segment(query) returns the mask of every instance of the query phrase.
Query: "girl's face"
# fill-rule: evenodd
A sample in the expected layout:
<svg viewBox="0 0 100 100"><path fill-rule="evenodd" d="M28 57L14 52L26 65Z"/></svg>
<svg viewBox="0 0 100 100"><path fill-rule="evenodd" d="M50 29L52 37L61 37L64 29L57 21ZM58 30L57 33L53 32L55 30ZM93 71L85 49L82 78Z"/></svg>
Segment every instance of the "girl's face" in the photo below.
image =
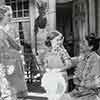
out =
<svg viewBox="0 0 100 100"><path fill-rule="evenodd" d="M91 51L92 48L93 47L88 45L88 41L87 40L83 40L81 41L80 42L80 53L84 53L90 51Z"/></svg>
<svg viewBox="0 0 100 100"><path fill-rule="evenodd" d="M52 40L51 39L51 44L54 46L58 45L62 45L63 43L63 41L64 39L62 35L59 35L56 37Z"/></svg>

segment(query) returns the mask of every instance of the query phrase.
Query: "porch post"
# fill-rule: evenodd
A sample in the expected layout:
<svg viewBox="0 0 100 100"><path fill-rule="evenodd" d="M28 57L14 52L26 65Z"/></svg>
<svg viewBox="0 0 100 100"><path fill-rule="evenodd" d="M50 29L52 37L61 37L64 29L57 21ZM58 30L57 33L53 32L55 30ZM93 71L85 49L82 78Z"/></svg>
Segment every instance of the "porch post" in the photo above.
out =
<svg viewBox="0 0 100 100"><path fill-rule="evenodd" d="M95 9L95 0L88 0L89 8L89 32L91 33L94 32L92 33L96 32L96 22Z"/></svg>
<svg viewBox="0 0 100 100"><path fill-rule="evenodd" d="M49 11L48 18L49 30L57 29L56 28L56 0L48 0L48 4L49 8L48 7Z"/></svg>
<svg viewBox="0 0 100 100"><path fill-rule="evenodd" d="M30 20L31 32L30 30L31 34L31 42L32 50L34 48L35 51L35 39L34 26L35 17L36 13L35 8L35 0L30 0L29 4L30 16Z"/></svg>
<svg viewBox="0 0 100 100"><path fill-rule="evenodd" d="M5 4L5 0L0 0L0 5Z"/></svg>

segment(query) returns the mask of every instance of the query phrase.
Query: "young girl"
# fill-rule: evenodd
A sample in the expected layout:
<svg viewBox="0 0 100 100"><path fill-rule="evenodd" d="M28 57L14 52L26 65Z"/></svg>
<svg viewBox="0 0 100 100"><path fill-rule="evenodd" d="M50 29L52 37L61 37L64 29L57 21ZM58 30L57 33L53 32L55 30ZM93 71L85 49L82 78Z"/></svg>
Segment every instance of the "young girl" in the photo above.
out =
<svg viewBox="0 0 100 100"><path fill-rule="evenodd" d="M70 56L69 55L63 46L63 39L64 39L61 33L57 31L52 31L47 38L46 42L45 43L50 49L50 50L46 55L44 61L44 68L45 68L47 72L44 75L42 79L42 85L45 89L47 93L48 97L49 100L57 100L61 99L61 98L64 94L66 90L67 86L67 80L66 82L67 76L67 74L66 69L69 68L70 68L71 64Z"/></svg>

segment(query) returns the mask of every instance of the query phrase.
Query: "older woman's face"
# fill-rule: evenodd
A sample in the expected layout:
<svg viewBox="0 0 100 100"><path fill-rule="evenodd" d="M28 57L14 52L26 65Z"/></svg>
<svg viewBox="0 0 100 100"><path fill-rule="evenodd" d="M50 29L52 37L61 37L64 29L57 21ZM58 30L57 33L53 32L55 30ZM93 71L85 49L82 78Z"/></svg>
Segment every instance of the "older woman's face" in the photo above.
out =
<svg viewBox="0 0 100 100"><path fill-rule="evenodd" d="M83 40L81 41L80 42L80 53L84 53L91 50L92 47L88 45L88 41L87 40Z"/></svg>

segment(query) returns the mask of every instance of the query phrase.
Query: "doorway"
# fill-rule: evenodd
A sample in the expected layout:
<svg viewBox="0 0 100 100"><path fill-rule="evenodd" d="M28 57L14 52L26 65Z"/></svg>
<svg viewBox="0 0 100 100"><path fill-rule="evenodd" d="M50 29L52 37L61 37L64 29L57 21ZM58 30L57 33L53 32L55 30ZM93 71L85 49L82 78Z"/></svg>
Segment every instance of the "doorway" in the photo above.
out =
<svg viewBox="0 0 100 100"><path fill-rule="evenodd" d="M62 33L64 37L64 46L67 50L70 56L74 56L74 45L73 42L74 44L73 40L74 34L73 33L73 29L72 14L73 13L72 10L73 6L72 5L72 0L71 2L65 3L57 3L56 10L56 29Z"/></svg>
<svg viewBox="0 0 100 100"><path fill-rule="evenodd" d="M74 37L73 26L73 22L72 18L73 10L72 12L73 8L73 2L71 1L72 2L62 3L57 4L56 9L56 29L61 32L64 37L64 46L65 48L68 52L71 57L74 56ZM75 85L74 86L73 80L69 80L68 83L68 90L66 91L70 92L74 89ZM73 68L71 68L67 70L67 72L69 76L74 74L74 70L76 69Z"/></svg>

